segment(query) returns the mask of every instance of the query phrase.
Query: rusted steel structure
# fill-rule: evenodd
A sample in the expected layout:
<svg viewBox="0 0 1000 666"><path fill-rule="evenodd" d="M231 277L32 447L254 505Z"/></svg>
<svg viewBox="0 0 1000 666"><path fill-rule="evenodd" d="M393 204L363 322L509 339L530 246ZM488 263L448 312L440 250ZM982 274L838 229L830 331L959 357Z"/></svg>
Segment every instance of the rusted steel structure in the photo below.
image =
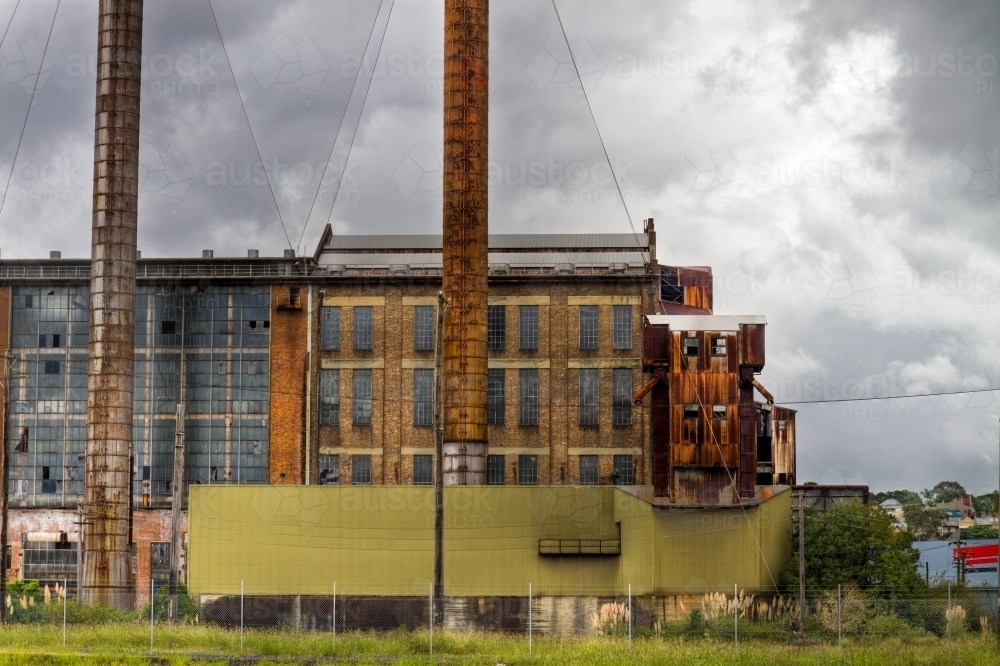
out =
<svg viewBox="0 0 1000 666"><path fill-rule="evenodd" d="M101 0L99 11L95 155L90 292L87 443L85 463L83 597L87 602L126 607L131 603L132 582L130 560L130 490L133 413L139 117L143 0Z"/></svg>
<svg viewBox="0 0 1000 666"><path fill-rule="evenodd" d="M763 316L648 315L644 328L643 367L653 378L637 392L636 399L652 393L651 449L654 495L672 504L689 505L733 504L740 501L760 499L759 487L794 484L794 410L772 406L773 399L754 377L764 369L765 324ZM755 402L755 388L769 401L765 404Z"/></svg>
<svg viewBox="0 0 1000 666"><path fill-rule="evenodd" d="M444 481L447 485L485 484L487 452L487 377L488 173L488 0L445 0L444 90L443 227L443 292L452 301L446 312L443 337Z"/></svg>

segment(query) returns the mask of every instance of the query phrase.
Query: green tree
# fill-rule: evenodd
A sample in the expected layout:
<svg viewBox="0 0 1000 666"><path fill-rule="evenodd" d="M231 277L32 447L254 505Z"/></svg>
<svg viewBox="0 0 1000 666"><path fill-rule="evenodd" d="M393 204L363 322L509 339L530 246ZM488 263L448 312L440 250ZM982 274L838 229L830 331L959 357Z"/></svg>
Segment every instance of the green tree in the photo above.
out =
<svg viewBox="0 0 1000 666"><path fill-rule="evenodd" d="M805 523L806 575L807 593L814 594L842 585L855 585L873 596L897 598L911 597L925 586L916 568L919 558L919 552L912 548L912 534L895 532L892 527L892 519L877 507L856 502L835 505L823 514L807 512ZM790 593L798 590L798 540L793 538L794 552L787 568L781 575L780 585Z"/></svg>
<svg viewBox="0 0 1000 666"><path fill-rule="evenodd" d="M967 496L968 494L964 487L960 483L953 481L942 481L930 489L925 489L921 495L932 504L947 503L959 497Z"/></svg>
<svg viewBox="0 0 1000 666"><path fill-rule="evenodd" d="M977 496L972 499L973 507L977 517L997 516L998 492L994 492Z"/></svg>
<svg viewBox="0 0 1000 666"><path fill-rule="evenodd" d="M945 515L942 511L921 504L904 506L904 516L909 531L915 540L929 540L937 536L937 529L943 522Z"/></svg>
<svg viewBox="0 0 1000 666"><path fill-rule="evenodd" d="M870 496L871 500L876 504L880 504L885 501L890 499L894 499L898 501L905 507L909 505L920 505L923 503L920 495L916 492L904 489L900 489L885 492L875 493Z"/></svg>
<svg viewBox="0 0 1000 666"><path fill-rule="evenodd" d="M980 539L985 539L996 540L998 537L998 531L991 528L991 527L983 525L964 529L961 530L961 537L963 540Z"/></svg>

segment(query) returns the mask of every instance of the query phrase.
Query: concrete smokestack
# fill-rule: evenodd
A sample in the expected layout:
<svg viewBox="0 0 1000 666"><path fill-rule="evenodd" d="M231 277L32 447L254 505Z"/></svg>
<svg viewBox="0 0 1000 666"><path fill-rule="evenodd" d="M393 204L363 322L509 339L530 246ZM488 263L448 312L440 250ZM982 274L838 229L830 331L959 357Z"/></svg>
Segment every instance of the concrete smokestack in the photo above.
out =
<svg viewBox="0 0 1000 666"><path fill-rule="evenodd" d="M443 214L443 291L452 301L446 312L443 337L443 408L444 413L443 462L444 483L448 485L470 485L486 483L487 437L487 317L488 225L488 0L445 0Z"/></svg>
<svg viewBox="0 0 1000 666"><path fill-rule="evenodd" d="M88 386L88 408L84 506L85 518L82 593L85 602L125 608L132 604L132 574L130 564L130 505L135 317L137 205L139 141L139 111L143 1L139 0L100 0L97 66L97 96L93 203Z"/></svg>

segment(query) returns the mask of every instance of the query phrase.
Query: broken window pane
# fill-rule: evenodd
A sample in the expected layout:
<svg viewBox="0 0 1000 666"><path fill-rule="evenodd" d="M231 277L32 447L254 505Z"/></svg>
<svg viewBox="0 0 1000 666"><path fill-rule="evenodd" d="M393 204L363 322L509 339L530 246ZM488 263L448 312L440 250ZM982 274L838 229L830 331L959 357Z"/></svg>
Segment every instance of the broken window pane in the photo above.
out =
<svg viewBox="0 0 1000 666"><path fill-rule="evenodd" d="M715 337L711 339L711 352L713 356L725 356L727 353L727 339L724 337Z"/></svg>
<svg viewBox="0 0 1000 666"><path fill-rule="evenodd" d="M682 344L682 353L687 356L697 356L699 352L699 342L697 338L684 338Z"/></svg>

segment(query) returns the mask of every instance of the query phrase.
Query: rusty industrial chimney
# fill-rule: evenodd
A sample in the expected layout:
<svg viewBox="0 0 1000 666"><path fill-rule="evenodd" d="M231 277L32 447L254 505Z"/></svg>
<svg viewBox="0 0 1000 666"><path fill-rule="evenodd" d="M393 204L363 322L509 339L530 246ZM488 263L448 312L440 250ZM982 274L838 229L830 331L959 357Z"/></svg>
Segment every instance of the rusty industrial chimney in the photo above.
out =
<svg viewBox="0 0 1000 666"><path fill-rule="evenodd" d="M87 432L84 510L85 520L82 592L85 602L126 608L131 604L130 527L130 505L135 317L137 206L139 141L139 109L143 0L100 0L97 65L97 97L92 231Z"/></svg>
<svg viewBox="0 0 1000 666"><path fill-rule="evenodd" d="M485 484L487 452L487 299L488 241L488 0L445 0L443 210L443 292L452 301L446 312L443 337L443 475L445 485Z"/></svg>

